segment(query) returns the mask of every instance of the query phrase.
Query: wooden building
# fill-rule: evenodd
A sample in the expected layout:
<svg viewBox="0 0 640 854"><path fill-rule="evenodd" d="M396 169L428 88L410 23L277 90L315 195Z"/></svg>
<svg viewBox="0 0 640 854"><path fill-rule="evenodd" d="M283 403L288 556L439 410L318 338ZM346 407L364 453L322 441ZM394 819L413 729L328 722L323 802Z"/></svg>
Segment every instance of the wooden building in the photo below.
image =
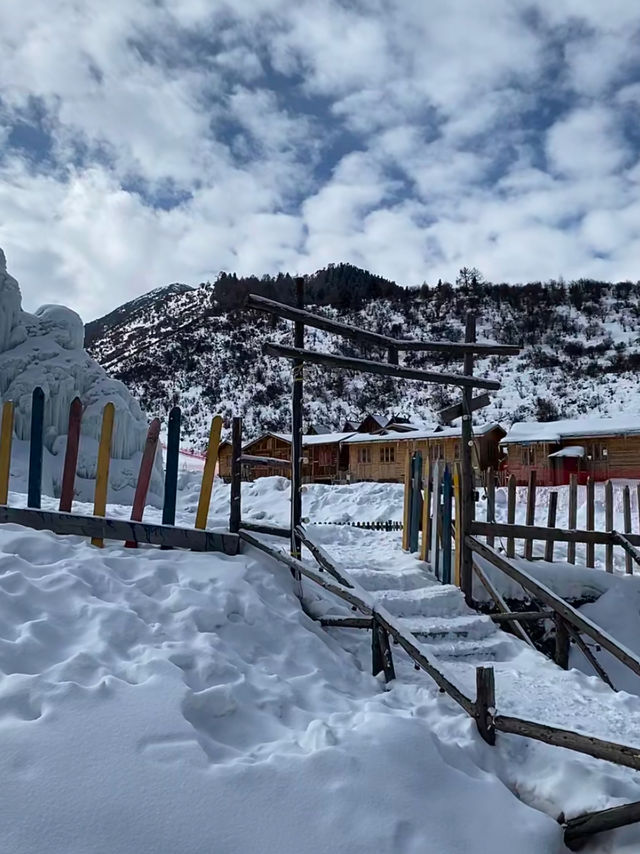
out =
<svg viewBox="0 0 640 854"><path fill-rule="evenodd" d="M351 482L360 481L403 482L404 478L406 456L418 450L422 452L423 458L431 461L442 460L449 463L459 462L461 457L461 427L438 427L427 430L413 430L406 432L384 430L369 434L355 434L343 442L349 448L349 474ZM474 427L474 468L479 475L489 467L497 468L499 459L499 445L506 433L498 423Z"/></svg>
<svg viewBox="0 0 640 854"><path fill-rule="evenodd" d="M548 486L568 484L571 474L576 473L580 483L585 483L589 475L596 481L604 481L611 478L640 479L640 420L636 417L620 416L612 419L598 418L567 420L543 423L531 422L518 422L513 425L500 444L506 458L503 467L507 474L514 474L518 484L523 485L528 482L530 471L535 468L538 484Z"/></svg>
<svg viewBox="0 0 640 854"><path fill-rule="evenodd" d="M346 482L349 458L349 450L341 445L353 433L317 433L303 436L303 482L333 483ZM291 435L272 432L267 432L243 446L243 453L248 455L268 457L286 460L291 460ZM288 470L279 467L266 465L243 465L242 470L242 480L249 480L276 475L289 476ZM231 443L223 442L220 447L219 458L219 475L226 480L231 478Z"/></svg>

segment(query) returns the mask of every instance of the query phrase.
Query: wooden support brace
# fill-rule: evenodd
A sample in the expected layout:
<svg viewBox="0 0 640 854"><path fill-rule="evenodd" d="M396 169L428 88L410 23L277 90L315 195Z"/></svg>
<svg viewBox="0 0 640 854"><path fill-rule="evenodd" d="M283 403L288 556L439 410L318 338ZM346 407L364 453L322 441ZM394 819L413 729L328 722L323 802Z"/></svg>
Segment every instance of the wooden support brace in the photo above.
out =
<svg viewBox="0 0 640 854"><path fill-rule="evenodd" d="M496 736L493 720L495 713L495 680L493 667L476 667L476 684L477 694L475 703L474 716L478 730L482 738L490 745L495 745Z"/></svg>
<svg viewBox="0 0 640 854"><path fill-rule="evenodd" d="M555 627L555 661L558 666L567 671L569 664L570 640L566 622L557 612L554 617Z"/></svg>
<svg viewBox="0 0 640 854"><path fill-rule="evenodd" d="M640 821L640 802L631 803L597 811L573 818L565 822L564 843L571 851L580 851L592 835L636 823Z"/></svg>

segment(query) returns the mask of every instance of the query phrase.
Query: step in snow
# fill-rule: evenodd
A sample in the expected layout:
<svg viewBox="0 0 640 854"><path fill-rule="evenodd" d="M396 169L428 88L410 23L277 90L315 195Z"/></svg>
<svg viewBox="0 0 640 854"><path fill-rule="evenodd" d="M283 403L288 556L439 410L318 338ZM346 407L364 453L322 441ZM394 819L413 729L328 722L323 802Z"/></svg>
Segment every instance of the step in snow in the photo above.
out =
<svg viewBox="0 0 640 854"><path fill-rule="evenodd" d="M388 590L374 591L373 595L377 602L389 611L392 615L400 617L417 617L454 616L469 615L473 613L467 606L461 593L456 587L436 585L431 587L425 587L409 590Z"/></svg>
<svg viewBox="0 0 640 854"><path fill-rule="evenodd" d="M435 640L431 642L421 638L420 646L428 656L435 656L439 660L462 661L478 665L488 661L509 660L513 655L513 647L508 637L501 632L485 639L477 640L454 639L450 640Z"/></svg>
<svg viewBox="0 0 640 854"><path fill-rule="evenodd" d="M453 639L458 638L477 640L486 638L495 635L498 630L492 620L488 617L474 615L448 618L436 617L409 617L400 619L401 625L420 639L427 638L440 639L449 638Z"/></svg>
<svg viewBox="0 0 640 854"><path fill-rule="evenodd" d="M382 569L360 568L347 569L350 577L368 591L392 590L404 591L422 588L430 581L425 571L418 569L395 571Z"/></svg>

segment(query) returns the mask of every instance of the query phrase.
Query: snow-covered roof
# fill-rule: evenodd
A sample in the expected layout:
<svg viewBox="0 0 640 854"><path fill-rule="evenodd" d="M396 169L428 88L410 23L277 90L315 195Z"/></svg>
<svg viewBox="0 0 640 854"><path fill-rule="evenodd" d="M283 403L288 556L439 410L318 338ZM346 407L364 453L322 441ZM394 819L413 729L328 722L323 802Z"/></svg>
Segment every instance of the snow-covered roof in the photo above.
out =
<svg viewBox="0 0 640 854"><path fill-rule="evenodd" d="M585 456L585 448L582 446L568 446L553 453L549 454L549 458L563 457L580 458Z"/></svg>
<svg viewBox="0 0 640 854"><path fill-rule="evenodd" d="M454 438L461 436L461 426L447 427L435 426L431 428L400 433L392 432L369 434L354 434L349 438L343 441L347 444L357 444L365 442L388 442L407 440L416 440ZM504 430L496 421L487 424L474 426L473 431L475 436L485 435L495 429Z"/></svg>
<svg viewBox="0 0 640 854"><path fill-rule="evenodd" d="M335 444L344 441L353 435L353 432L340 433L327 433L316 435L303 435L303 446L310 446L326 444ZM291 433L280 433L268 431L256 438L244 444L243 448L249 447L264 438L271 437L277 438L287 443L291 443L292 437Z"/></svg>
<svg viewBox="0 0 640 854"><path fill-rule="evenodd" d="M550 422L514 422L501 444L531 442L558 443L564 439L599 436L624 435L640 434L640 416L635 416L622 415L614 418L601 418L597 417L581 419L569 419Z"/></svg>

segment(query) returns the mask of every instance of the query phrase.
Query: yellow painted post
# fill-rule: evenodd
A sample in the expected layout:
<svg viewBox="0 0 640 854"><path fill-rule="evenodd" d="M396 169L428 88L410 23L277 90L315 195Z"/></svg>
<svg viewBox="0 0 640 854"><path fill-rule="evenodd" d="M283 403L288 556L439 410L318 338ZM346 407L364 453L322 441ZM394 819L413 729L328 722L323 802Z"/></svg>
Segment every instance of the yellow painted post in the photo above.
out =
<svg viewBox="0 0 640 854"><path fill-rule="evenodd" d="M195 528L200 529L205 529L209 512L210 502L214 479L215 470L218 459L222 422L222 416L215 416L212 420L204 470L197 511L195 524Z"/></svg>
<svg viewBox="0 0 640 854"><path fill-rule="evenodd" d="M0 425L0 505L6 505L8 502L8 497L10 473L11 448L12 444L14 411L13 401L6 401L2 407L2 417Z"/></svg>
<svg viewBox="0 0 640 854"><path fill-rule="evenodd" d="M411 452L408 447L405 447L405 462L404 485L403 529L402 538L402 549L409 552L409 525L411 486Z"/></svg>
<svg viewBox="0 0 640 854"><path fill-rule="evenodd" d="M461 505L460 464L456 462L454 470L453 482L455 510L455 551L454 574L454 584L460 588L461 576Z"/></svg>
<svg viewBox="0 0 640 854"><path fill-rule="evenodd" d="M114 422L115 410L114 404L110 402L104 406L97 463L96 481L94 499L94 515L105 517L106 511L111 446ZM91 539L92 545L102 548L104 544L102 538L95 537Z"/></svg>
<svg viewBox="0 0 640 854"><path fill-rule="evenodd" d="M420 552L420 560L426 561L428 556L429 533L430 493L429 485L430 471L430 462L428 457L426 457L424 466L423 487L423 494L424 498L423 502L422 519L422 534Z"/></svg>

